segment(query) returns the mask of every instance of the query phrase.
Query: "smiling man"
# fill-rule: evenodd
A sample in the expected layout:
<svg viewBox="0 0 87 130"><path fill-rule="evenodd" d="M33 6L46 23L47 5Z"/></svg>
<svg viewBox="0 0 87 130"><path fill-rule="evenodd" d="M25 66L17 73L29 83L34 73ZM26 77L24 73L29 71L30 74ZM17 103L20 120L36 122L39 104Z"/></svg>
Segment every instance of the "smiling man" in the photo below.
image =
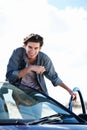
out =
<svg viewBox="0 0 87 130"><path fill-rule="evenodd" d="M57 72L56 72L53 64L51 60L45 53L41 52L41 49L43 45L43 37L37 34L30 34L28 37L24 38L24 46L16 49L16 50L13 51L13 53L10 58L8 63L7 68L6 78L10 83L15 85L20 86L20 84L23 84L36 89L45 93L48 94L47 88L46 85L44 78L44 76L50 80L54 86L58 86L58 85L67 90L72 97L73 100L77 99L76 98L76 94L66 85L63 82L58 76Z"/></svg>

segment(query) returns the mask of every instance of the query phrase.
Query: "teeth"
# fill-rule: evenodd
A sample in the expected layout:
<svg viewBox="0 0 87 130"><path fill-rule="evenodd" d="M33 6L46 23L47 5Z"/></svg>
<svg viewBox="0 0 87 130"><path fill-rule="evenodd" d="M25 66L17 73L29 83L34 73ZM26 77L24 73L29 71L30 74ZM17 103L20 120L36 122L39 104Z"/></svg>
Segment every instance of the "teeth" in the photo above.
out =
<svg viewBox="0 0 87 130"><path fill-rule="evenodd" d="M34 54L30 54L28 55L32 55Z"/></svg>
<svg viewBox="0 0 87 130"><path fill-rule="evenodd" d="M33 57L35 55L30 55L30 57Z"/></svg>

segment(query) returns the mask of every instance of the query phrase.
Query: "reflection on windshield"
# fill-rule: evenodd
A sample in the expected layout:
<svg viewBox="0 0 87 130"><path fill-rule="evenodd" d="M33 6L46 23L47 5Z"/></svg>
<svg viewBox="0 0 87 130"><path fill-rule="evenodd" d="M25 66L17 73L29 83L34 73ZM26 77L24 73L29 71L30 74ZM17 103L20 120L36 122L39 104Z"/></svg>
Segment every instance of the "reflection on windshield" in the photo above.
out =
<svg viewBox="0 0 87 130"><path fill-rule="evenodd" d="M7 119L9 117L8 114L8 112L5 102L3 95L0 93L0 119L4 119L2 118Z"/></svg>
<svg viewBox="0 0 87 130"><path fill-rule="evenodd" d="M0 91L0 114L1 115L1 112L2 114L2 116L1 116L0 117L0 119L24 119L33 120L37 120L41 118L57 114L64 114L69 115L69 113L61 108L61 107L57 105L47 97L35 90L29 88L25 90L18 89L18 88L12 85L7 84L3 84Z"/></svg>

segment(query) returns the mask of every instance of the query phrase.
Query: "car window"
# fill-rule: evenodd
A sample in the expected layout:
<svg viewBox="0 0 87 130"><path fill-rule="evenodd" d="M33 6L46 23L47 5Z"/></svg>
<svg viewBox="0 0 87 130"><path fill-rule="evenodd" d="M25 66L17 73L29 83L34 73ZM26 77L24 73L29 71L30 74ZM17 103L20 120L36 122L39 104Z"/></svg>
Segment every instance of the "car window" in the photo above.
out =
<svg viewBox="0 0 87 130"><path fill-rule="evenodd" d="M26 119L30 121L37 120L42 118L47 117L54 115L58 115L59 119L64 121L67 122L67 121L70 122L70 120L76 122L78 122L76 118L70 113L61 105L57 103L52 100L47 96L41 93L36 90L22 86L23 90L8 83L5 83L1 85L0 94L0 119L21 119L26 120Z"/></svg>

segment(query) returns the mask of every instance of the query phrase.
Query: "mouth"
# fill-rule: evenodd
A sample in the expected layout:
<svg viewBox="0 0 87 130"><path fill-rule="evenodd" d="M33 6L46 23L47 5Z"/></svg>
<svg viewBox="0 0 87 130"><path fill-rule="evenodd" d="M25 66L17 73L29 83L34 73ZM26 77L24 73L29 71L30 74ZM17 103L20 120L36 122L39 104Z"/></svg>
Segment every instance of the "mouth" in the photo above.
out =
<svg viewBox="0 0 87 130"><path fill-rule="evenodd" d="M27 56L31 57L35 57L35 55L34 54L30 54Z"/></svg>

